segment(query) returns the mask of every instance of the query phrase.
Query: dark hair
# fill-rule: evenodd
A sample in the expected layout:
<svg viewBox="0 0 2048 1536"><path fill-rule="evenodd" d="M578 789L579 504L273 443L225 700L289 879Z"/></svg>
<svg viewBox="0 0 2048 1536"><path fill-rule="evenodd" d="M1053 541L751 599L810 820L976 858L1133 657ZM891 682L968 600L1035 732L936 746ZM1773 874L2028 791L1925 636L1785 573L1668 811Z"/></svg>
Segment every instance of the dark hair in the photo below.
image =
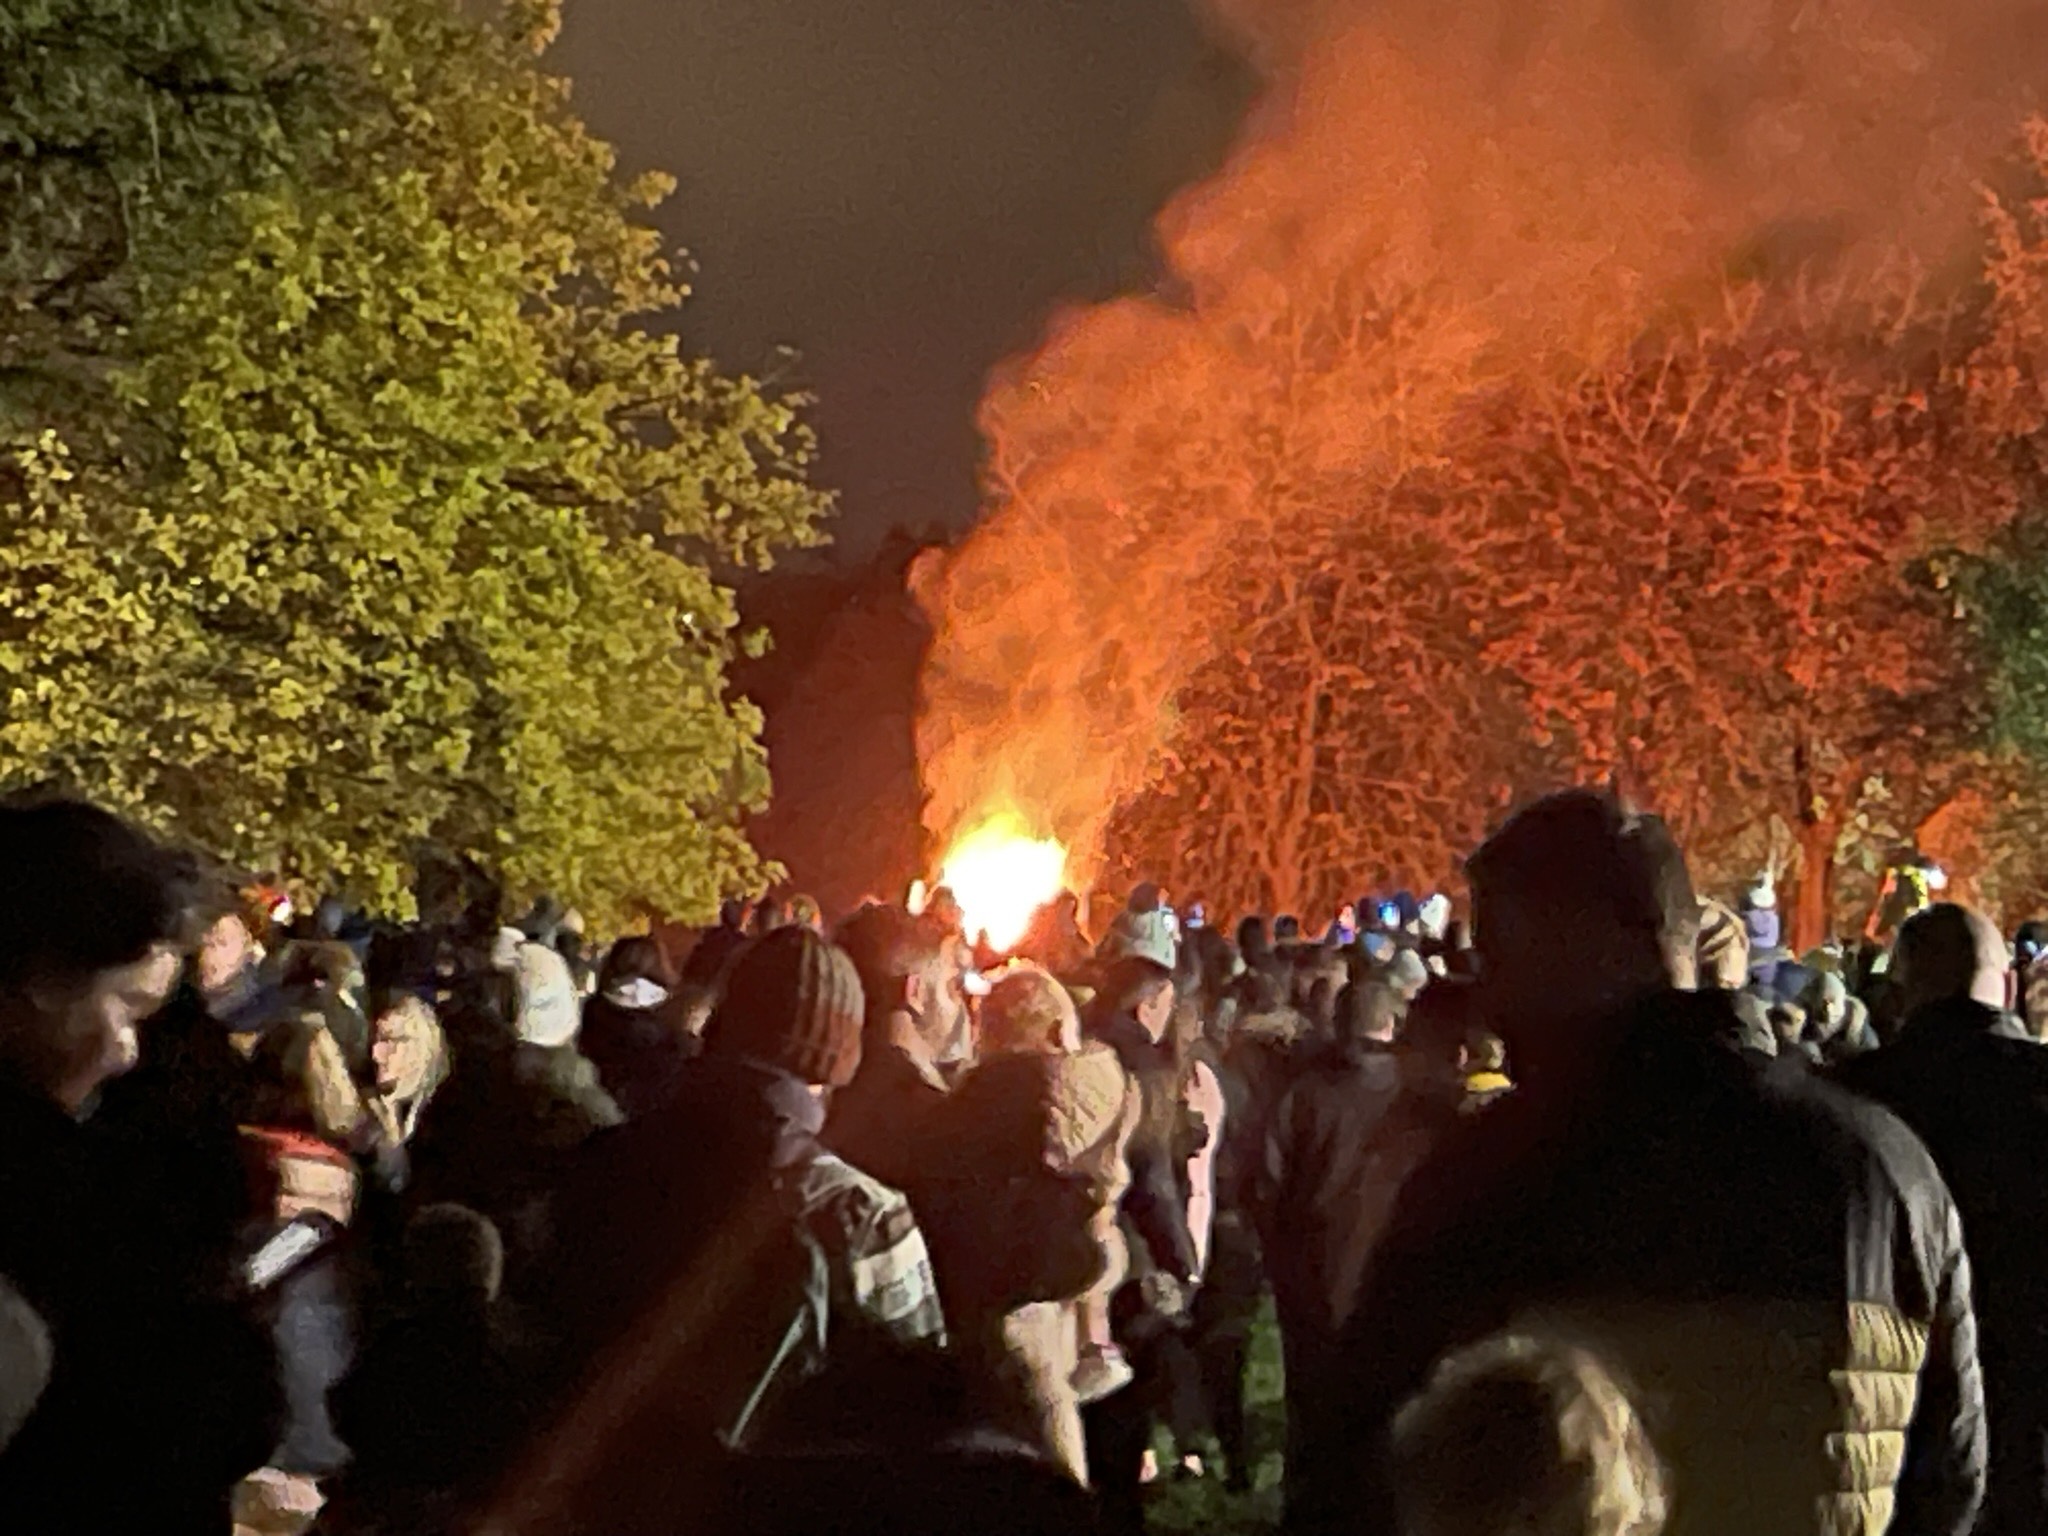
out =
<svg viewBox="0 0 2048 1536"><path fill-rule="evenodd" d="M607 988L620 981L639 979L649 980L672 992L679 986L677 972L659 941L651 935L637 935L619 939L607 954L602 968L601 986Z"/></svg>
<svg viewBox="0 0 2048 1536"><path fill-rule="evenodd" d="M1653 931L1666 940L1691 944L1697 932L1700 909L1682 853L1661 818L1631 811L1612 795L1590 790L1568 790L1545 797L1517 812L1471 859L1467 868L1474 890L1494 900L1506 894L1576 911L1602 913L1624 928Z"/></svg>
<svg viewBox="0 0 2048 1536"><path fill-rule="evenodd" d="M899 907L866 907L842 924L832 941L853 959L872 1016L877 1016L896 1006L903 993L903 982L928 970L947 954L957 936L941 922L926 916L913 917Z"/></svg>
<svg viewBox="0 0 2048 1536"><path fill-rule="evenodd" d="M1237 932L1238 947L1247 965L1254 965L1270 951L1271 941L1264 918L1249 915L1240 922Z"/></svg>
<svg viewBox="0 0 2048 1536"><path fill-rule="evenodd" d="M1425 989L1410 1006L1404 1022L1404 1039L1410 1048L1443 1065L1455 1065L1459 1052L1481 1025L1477 990L1470 980L1454 977L1437 980Z"/></svg>
<svg viewBox="0 0 2048 1536"><path fill-rule="evenodd" d="M451 1305L483 1306L498 1298L506 1260L502 1235L494 1222L470 1207L452 1203L427 1204L416 1213L404 1229L399 1256L402 1280L415 1303L446 1308Z"/></svg>
<svg viewBox="0 0 2048 1536"><path fill-rule="evenodd" d="M1404 1010L1399 994L1382 982L1369 981L1346 984L1334 999L1333 1016L1334 1035L1338 1045L1352 1047L1399 1026Z"/></svg>
<svg viewBox="0 0 2048 1536"><path fill-rule="evenodd" d="M40 981L70 982L140 959L155 943L188 943L193 937L191 917L196 890L189 861L181 860L133 825L108 812L76 799L17 800L0 806L0 989L14 989Z"/></svg>

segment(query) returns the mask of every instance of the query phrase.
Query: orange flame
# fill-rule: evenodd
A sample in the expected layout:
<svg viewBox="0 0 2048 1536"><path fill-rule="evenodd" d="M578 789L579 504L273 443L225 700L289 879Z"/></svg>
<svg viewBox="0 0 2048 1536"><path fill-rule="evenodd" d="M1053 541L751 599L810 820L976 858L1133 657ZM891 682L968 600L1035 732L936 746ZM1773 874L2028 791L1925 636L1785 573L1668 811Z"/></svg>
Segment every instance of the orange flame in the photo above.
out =
<svg viewBox="0 0 2048 1536"><path fill-rule="evenodd" d="M1057 840L1035 838L1021 817L1007 811L988 816L955 843L944 859L940 878L960 902L969 934L985 934L989 944L998 951L1008 952L1023 938L1035 913L1062 891L1068 852Z"/></svg>

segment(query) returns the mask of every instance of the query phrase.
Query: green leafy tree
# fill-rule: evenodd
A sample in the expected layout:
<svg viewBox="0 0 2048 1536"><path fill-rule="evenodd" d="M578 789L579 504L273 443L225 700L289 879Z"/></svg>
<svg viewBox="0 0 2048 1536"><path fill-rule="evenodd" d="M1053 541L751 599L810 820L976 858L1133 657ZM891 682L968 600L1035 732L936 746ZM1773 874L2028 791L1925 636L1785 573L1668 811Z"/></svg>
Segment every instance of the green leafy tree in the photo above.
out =
<svg viewBox="0 0 2048 1536"><path fill-rule="evenodd" d="M737 616L719 569L767 565L777 547L814 541L828 502L803 476L811 442L793 401L719 372L652 330L687 294L641 213L669 190L663 177L621 184L609 148L587 134L535 57L553 33L553 7L525 4L478 22L450 0L305 0L319 38L331 130L288 145L284 164L165 231L136 276L129 359L112 373L119 447L103 458L50 433L17 443L0 559L1 780L60 779L242 858L399 906L423 845L480 859L516 894L550 887L605 923L651 905L679 917L705 914L720 894L763 878L739 821L768 788L757 713L725 692Z"/></svg>

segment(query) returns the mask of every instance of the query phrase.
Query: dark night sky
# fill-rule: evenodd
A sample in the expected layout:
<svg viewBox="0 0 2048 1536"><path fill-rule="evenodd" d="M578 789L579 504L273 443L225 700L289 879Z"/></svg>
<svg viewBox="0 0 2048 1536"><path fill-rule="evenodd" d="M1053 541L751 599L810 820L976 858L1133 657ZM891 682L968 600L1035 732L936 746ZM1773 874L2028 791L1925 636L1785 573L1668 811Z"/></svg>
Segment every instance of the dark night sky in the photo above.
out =
<svg viewBox="0 0 2048 1536"><path fill-rule="evenodd" d="M839 540L847 554L863 553L891 525L960 527L974 512L974 407L989 367L1030 340L1059 299L1094 297L1147 280L1147 222L1171 189L1217 164L1250 88L1244 73L1206 37L1184 0L569 0L564 34L549 63L574 81L577 106L593 129L619 146L625 169L664 168L681 184L659 218L701 266L684 334L730 369L760 371L784 344L802 354L792 378L820 397L812 419L822 438L821 480L841 490Z"/></svg>

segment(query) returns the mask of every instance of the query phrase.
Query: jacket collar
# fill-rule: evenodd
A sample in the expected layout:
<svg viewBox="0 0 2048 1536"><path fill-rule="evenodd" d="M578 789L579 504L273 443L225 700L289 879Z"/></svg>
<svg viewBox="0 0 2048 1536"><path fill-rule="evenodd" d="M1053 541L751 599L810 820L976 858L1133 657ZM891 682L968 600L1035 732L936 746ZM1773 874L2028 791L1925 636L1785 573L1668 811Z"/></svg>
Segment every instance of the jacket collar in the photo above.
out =
<svg viewBox="0 0 2048 1536"><path fill-rule="evenodd" d="M1951 1039L1977 1035L2022 1041L2032 1044L2039 1043L2013 1015L1967 997L1958 997L1927 1005L1915 1011L1905 1022L1903 1033L1907 1038Z"/></svg>

